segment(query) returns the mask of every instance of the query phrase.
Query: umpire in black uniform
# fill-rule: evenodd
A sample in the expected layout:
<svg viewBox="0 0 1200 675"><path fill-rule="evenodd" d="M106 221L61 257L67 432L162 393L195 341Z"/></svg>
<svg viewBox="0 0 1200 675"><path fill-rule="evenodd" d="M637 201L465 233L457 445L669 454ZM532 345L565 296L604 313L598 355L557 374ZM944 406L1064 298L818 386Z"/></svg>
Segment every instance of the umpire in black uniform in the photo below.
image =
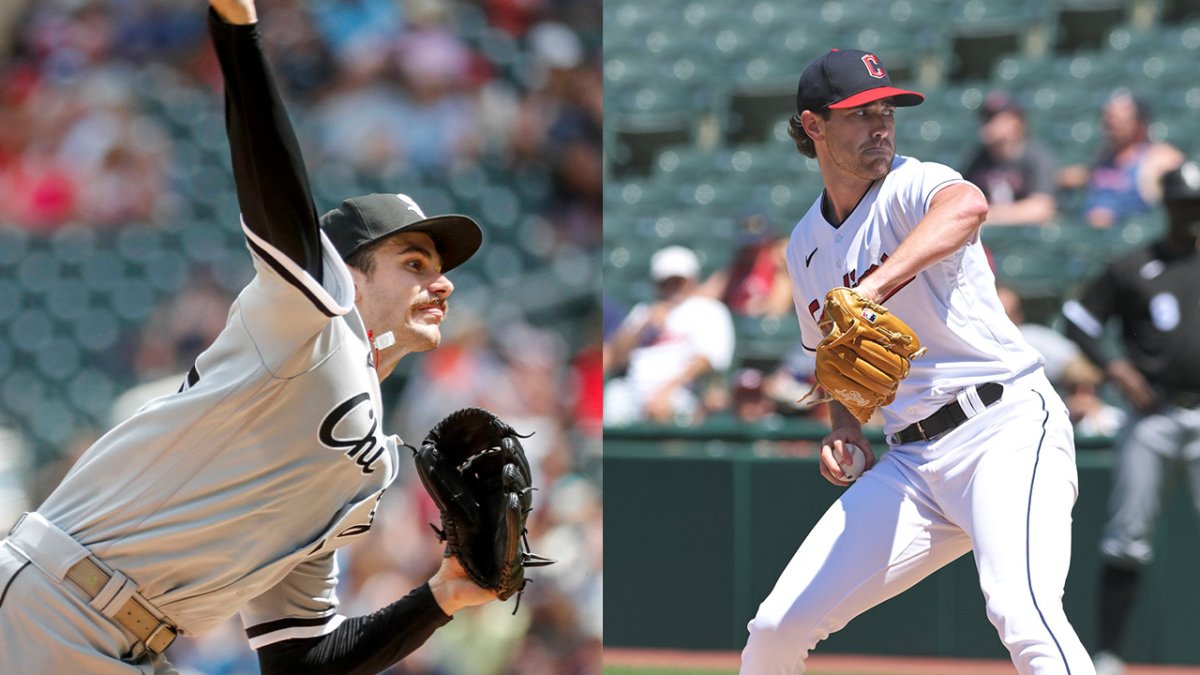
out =
<svg viewBox="0 0 1200 675"><path fill-rule="evenodd" d="M1190 483L1194 503L1200 514L1200 350L1196 349L1195 336L1200 334L1200 250L1196 247L1200 231L1200 165L1192 160L1164 176L1162 185L1169 226L1164 238L1115 261L1075 299L1064 304L1068 334L1089 358L1102 368L1129 401L1131 417L1118 440L1118 456L1110 502L1110 515L1099 546L1104 560L1100 593L1100 637L1094 659L1098 675L1114 675L1124 671L1119 642L1135 598L1142 569L1151 562L1154 524L1161 508L1165 478L1175 471L1184 474ZM1119 319L1125 356L1110 355L1101 342L1104 325L1112 316Z"/></svg>

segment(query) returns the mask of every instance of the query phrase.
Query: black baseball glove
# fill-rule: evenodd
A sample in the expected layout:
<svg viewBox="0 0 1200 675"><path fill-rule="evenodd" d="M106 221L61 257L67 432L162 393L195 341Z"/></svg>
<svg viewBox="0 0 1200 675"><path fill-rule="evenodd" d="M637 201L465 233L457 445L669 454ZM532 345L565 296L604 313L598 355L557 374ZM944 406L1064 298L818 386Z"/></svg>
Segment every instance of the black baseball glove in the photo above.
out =
<svg viewBox="0 0 1200 675"><path fill-rule="evenodd" d="M478 408L465 408L452 413L434 426L419 448L413 448L415 463L422 482L440 510L441 528L431 525L440 540L445 543L444 555L457 557L470 577L482 587L494 590L502 601L523 590L528 581L524 575L525 568L548 565L555 561L530 553L526 532L526 520L532 508L531 472L520 439L525 438L489 411Z"/></svg>

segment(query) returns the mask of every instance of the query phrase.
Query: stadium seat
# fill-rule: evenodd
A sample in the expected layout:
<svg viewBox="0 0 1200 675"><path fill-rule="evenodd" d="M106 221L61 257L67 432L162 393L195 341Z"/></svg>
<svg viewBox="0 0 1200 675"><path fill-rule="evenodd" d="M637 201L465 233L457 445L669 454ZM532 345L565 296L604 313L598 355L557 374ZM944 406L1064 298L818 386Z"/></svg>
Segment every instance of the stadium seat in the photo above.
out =
<svg viewBox="0 0 1200 675"><path fill-rule="evenodd" d="M659 179L678 184L712 176L717 173L718 153L708 149L696 147L689 144L679 144L664 148L657 158L654 167L654 171Z"/></svg>
<svg viewBox="0 0 1200 675"><path fill-rule="evenodd" d="M1196 19L1200 19L1200 0L1162 0L1161 14L1160 19L1163 23L1179 23Z"/></svg>
<svg viewBox="0 0 1200 675"><path fill-rule="evenodd" d="M1128 19L1127 3L1120 0L1068 0L1057 10L1055 48L1060 53L1072 53L1082 49L1096 49L1104 45L1111 30L1124 22Z"/></svg>
<svg viewBox="0 0 1200 675"><path fill-rule="evenodd" d="M660 152L666 148L689 141L691 136L688 118L682 114L620 117L611 124L615 138L610 158L613 175L619 177L633 174L644 175L649 173Z"/></svg>
<svg viewBox="0 0 1200 675"><path fill-rule="evenodd" d="M118 393L111 379L95 369L85 367L75 373L67 384L67 399L74 408L82 413L94 426L102 427L108 424L107 416L114 400Z"/></svg>
<svg viewBox="0 0 1200 675"><path fill-rule="evenodd" d="M1021 37L1027 27L1017 23L1003 22L978 22L960 24L954 28L950 51L949 80L953 82L961 82L969 80L985 80L990 76L995 65L1001 58L1019 52L1021 48Z"/></svg>
<svg viewBox="0 0 1200 675"><path fill-rule="evenodd" d="M795 81L778 79L773 82L743 83L730 92L725 117L724 142L729 145L768 140L773 137L776 124L785 123L795 110L796 86Z"/></svg>
<svg viewBox="0 0 1200 675"><path fill-rule="evenodd" d="M780 317L735 317L736 361L740 366L756 368L766 371L772 371L800 339L799 326L793 315Z"/></svg>

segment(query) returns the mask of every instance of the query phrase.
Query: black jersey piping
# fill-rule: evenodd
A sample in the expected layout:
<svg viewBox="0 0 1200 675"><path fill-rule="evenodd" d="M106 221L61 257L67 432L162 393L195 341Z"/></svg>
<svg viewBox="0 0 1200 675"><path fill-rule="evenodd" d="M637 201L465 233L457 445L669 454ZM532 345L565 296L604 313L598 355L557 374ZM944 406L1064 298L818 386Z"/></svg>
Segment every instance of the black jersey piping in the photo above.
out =
<svg viewBox="0 0 1200 675"><path fill-rule="evenodd" d="M331 318L339 315L332 311L297 277L263 248L251 239L247 238L247 243L256 254L268 264L282 277L303 293L322 313Z"/></svg>
<svg viewBox="0 0 1200 675"><path fill-rule="evenodd" d="M2 592L0 592L0 607L2 607L5 598L9 589L19 574L27 567L31 564L28 560L10 577Z"/></svg>
<svg viewBox="0 0 1200 675"><path fill-rule="evenodd" d="M1042 403L1042 408L1045 413L1042 422L1042 432L1035 455L1032 474L1030 479L1026 518L1026 544L1025 548L1027 583L1031 601L1043 625L1049 634L1062 659L1067 675L1071 673L1069 662L1058 639L1053 630L1049 625L1038 603L1033 585L1030 547L1031 543L1031 525L1034 491L1038 467L1041 457L1041 453L1046 434L1046 425L1049 415L1044 396L1039 392L1035 391Z"/></svg>

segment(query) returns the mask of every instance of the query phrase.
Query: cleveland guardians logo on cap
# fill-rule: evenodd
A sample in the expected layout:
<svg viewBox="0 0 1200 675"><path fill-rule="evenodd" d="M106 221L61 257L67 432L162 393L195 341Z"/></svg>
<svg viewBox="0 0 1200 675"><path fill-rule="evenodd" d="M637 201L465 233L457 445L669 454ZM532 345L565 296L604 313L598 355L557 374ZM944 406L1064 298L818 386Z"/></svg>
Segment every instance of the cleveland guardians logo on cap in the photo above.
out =
<svg viewBox="0 0 1200 675"><path fill-rule="evenodd" d="M799 81L797 91L797 111L848 108L862 106L887 97L897 107L918 105L925 99L920 93L894 87L880 58L875 54L859 50L832 50L808 64Z"/></svg>
<svg viewBox="0 0 1200 675"><path fill-rule="evenodd" d="M882 65L874 54L867 53L862 56L861 60L866 66L870 76L879 79L886 77L886 73Z"/></svg>

